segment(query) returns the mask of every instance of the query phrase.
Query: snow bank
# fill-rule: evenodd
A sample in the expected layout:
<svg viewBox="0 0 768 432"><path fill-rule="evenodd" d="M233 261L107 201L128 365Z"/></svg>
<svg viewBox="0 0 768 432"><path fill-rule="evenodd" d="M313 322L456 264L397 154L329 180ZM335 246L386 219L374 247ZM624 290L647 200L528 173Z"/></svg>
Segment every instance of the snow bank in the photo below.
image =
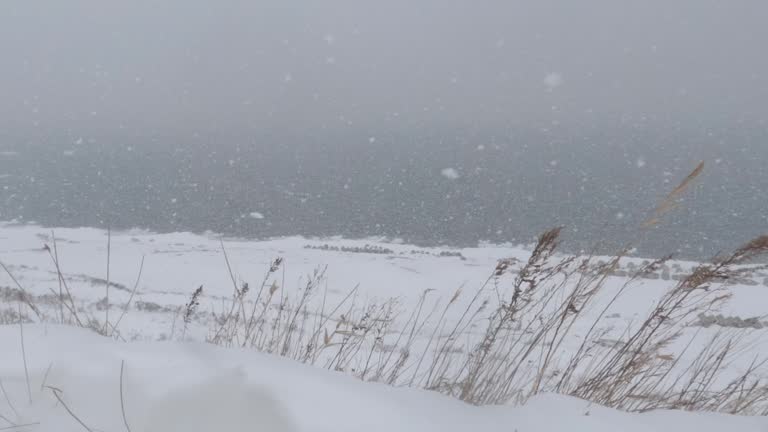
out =
<svg viewBox="0 0 768 432"><path fill-rule="evenodd" d="M120 363L125 361L124 396L126 418L133 432L261 431L332 432L450 432L454 431L583 432L654 432L659 431L694 432L765 432L768 428L767 419L681 412L656 412L644 414L629 414L594 406L582 401L551 395L537 397L524 407L473 407L434 393L361 382L341 374L316 369L274 357L238 350L227 350L203 344L153 343L118 343L81 329L37 325L24 327L26 355L30 375L31 405L28 395L18 326L0 326L0 377L8 394L8 400L0 395L0 414L15 423L40 423L18 431L64 432L85 430L56 399L50 387L60 389L62 400L83 423L93 430L125 431L120 404ZM0 418L0 428L10 426Z"/></svg>
<svg viewBox="0 0 768 432"><path fill-rule="evenodd" d="M183 431L187 432L234 431L246 431L261 430L279 432L290 432L296 430L283 405L275 400L271 392L265 388L247 383L247 375L236 371L212 377L203 383L179 388L156 400L144 415L139 415L142 420L142 426L139 430L149 432Z"/></svg>

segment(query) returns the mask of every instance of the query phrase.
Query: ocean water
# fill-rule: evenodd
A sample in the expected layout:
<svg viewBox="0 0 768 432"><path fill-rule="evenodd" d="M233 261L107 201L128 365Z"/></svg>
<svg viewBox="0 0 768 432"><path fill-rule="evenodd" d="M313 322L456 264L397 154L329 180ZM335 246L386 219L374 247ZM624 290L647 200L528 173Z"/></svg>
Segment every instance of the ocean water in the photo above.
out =
<svg viewBox="0 0 768 432"><path fill-rule="evenodd" d="M531 243L540 232L553 226L564 226L563 249L607 253L629 246L639 255L654 256L671 253L682 258L709 258L768 231L768 177L765 132L724 131L714 136L708 131L653 130L628 132L603 128L553 136L542 130L477 132L457 131L410 131L374 136L359 132L319 135L292 133L138 135L108 132L80 136L74 133L30 136L4 136L0 145L0 219L39 223L50 226L139 227L157 231L209 231L250 238L290 235L363 237L382 236L422 245L466 246L481 243ZM656 206L702 159L706 163L704 172L656 227L640 228Z"/></svg>

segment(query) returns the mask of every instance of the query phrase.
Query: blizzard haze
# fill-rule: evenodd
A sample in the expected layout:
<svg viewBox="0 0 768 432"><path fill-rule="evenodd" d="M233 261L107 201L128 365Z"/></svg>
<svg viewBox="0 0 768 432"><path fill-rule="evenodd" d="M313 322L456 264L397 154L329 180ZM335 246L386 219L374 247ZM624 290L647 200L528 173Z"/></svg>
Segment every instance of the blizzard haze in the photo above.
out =
<svg viewBox="0 0 768 432"><path fill-rule="evenodd" d="M0 431L251 432L556 432L768 432L768 296L768 0L1 0L0 5Z"/></svg>
<svg viewBox="0 0 768 432"><path fill-rule="evenodd" d="M384 235L429 243L528 242L539 230L559 223L568 227L574 243L586 247L599 231L618 244L625 229L605 226L640 218L701 160L707 161L706 174L687 203L672 218L674 236L661 227L640 242L647 252L704 255L740 244L765 228L768 95L768 56L762 55L768 38L768 3L761 1L482 1L227 1L110 2L74 0L66 2L4 1L0 15L0 168L2 219L31 220L53 225L141 226L159 230L218 230L248 236L298 234ZM241 219L255 212L263 217Z"/></svg>
<svg viewBox="0 0 768 432"><path fill-rule="evenodd" d="M392 130L401 127L502 127L529 122L578 124L632 122L727 122L765 120L768 91L768 57L761 54L768 37L764 22L768 5L760 1L727 2L702 0L629 2L599 1L483 1L428 0L289 2L236 0L224 3L201 1L136 2L120 3L76 0L67 2L5 2L0 23L0 45L4 59L0 74L4 89L0 103L3 130L97 128L150 128L158 133L199 130L235 129L240 131L293 128Z"/></svg>

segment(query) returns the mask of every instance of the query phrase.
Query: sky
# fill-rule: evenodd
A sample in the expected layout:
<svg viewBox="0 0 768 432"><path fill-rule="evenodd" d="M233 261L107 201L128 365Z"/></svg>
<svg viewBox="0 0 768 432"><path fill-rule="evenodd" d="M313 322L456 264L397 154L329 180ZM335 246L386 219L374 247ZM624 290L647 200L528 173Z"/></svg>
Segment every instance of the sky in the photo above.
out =
<svg viewBox="0 0 768 432"><path fill-rule="evenodd" d="M621 2L606 0L565 1L467 0L312 1L246 0L219 2L188 0L112 2L81 0L35 2L7 0L0 5L0 124L3 135L22 136L34 132L55 136L126 132L171 136L183 132L302 132L308 134L353 130L375 136L383 131L509 128L531 126L542 128L614 127L621 125L737 126L741 124L764 125L768 114L768 56L763 54L768 37L768 2L757 0L731 2L704 0Z"/></svg>
<svg viewBox="0 0 768 432"><path fill-rule="evenodd" d="M650 0L639 2L608 0L226 0L38 1L4 0L0 10L0 219L34 220L52 226L139 226L162 231L211 229L238 235L384 235L422 242L520 241L552 226L567 226L578 248L606 239L623 244L640 219L703 159L706 169L664 229L650 233L643 253L681 252L706 257L766 231L768 132L768 25L768 1ZM254 212L266 215L257 221L240 217Z"/></svg>

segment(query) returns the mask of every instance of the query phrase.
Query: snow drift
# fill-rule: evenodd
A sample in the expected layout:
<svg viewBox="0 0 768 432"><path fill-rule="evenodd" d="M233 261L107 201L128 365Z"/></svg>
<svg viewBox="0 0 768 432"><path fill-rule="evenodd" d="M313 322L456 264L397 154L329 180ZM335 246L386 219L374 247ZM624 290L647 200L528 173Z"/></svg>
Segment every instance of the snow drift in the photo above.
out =
<svg viewBox="0 0 768 432"><path fill-rule="evenodd" d="M678 412L623 413L562 396L546 395L537 397L524 407L498 406L476 407L430 392L360 382L342 374L320 370L263 354L190 343L119 343L84 330L67 327L24 326L26 361L30 374L28 394L19 326L0 326L0 374L8 397L0 396L0 427L32 432L62 432L90 430L126 431L120 402L122 397L126 420L133 432L260 431L341 432L411 432L495 431L548 432L566 430L570 432L652 432L668 430L678 432L721 432L725 430L744 432L763 432L768 430L766 418ZM120 390L120 369L125 364L122 396ZM60 389L61 402L56 399L52 388Z"/></svg>

